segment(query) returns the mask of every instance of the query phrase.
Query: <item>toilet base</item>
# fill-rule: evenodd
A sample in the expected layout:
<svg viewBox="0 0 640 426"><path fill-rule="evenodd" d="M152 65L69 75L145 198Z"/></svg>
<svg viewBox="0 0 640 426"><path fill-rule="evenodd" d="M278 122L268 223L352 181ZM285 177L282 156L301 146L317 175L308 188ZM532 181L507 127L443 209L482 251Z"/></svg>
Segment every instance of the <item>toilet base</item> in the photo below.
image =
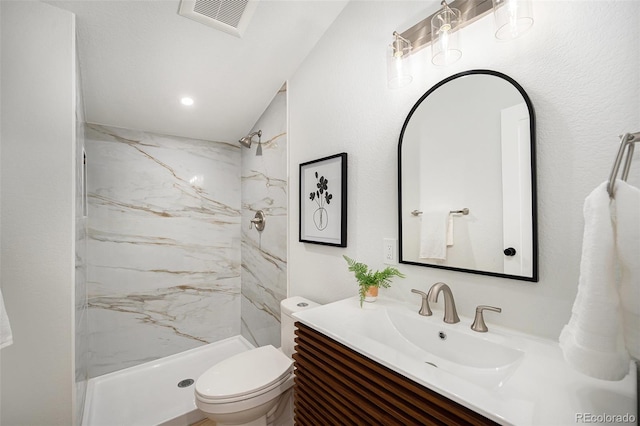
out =
<svg viewBox="0 0 640 426"><path fill-rule="evenodd" d="M268 415L267 420L267 426L294 426L294 421L293 388L289 388L282 396L282 398L273 414Z"/></svg>
<svg viewBox="0 0 640 426"><path fill-rule="evenodd" d="M223 413L209 413L205 412L205 415L216 423L216 426L267 426L267 415L277 407L280 397L279 397L258 406L241 412ZM260 415L260 411L265 414Z"/></svg>
<svg viewBox="0 0 640 426"><path fill-rule="evenodd" d="M214 421L217 426L293 426L293 388L290 387L278 397L259 406L239 413L238 412L225 414L218 413L214 414L204 412L205 416ZM261 411L267 413L255 419L248 421L246 420L253 418L256 413Z"/></svg>

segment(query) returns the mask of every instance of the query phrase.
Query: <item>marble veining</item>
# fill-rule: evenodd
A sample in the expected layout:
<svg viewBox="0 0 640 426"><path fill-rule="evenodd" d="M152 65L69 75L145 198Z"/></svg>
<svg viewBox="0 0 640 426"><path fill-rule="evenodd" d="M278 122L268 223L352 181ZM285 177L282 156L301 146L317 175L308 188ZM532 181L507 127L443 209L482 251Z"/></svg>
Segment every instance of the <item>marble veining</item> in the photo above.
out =
<svg viewBox="0 0 640 426"><path fill-rule="evenodd" d="M254 345L259 346L270 344L280 347L280 301L287 296L287 196L288 192L287 157L286 85L283 86L251 131L262 130L263 138L263 156L255 156L255 149L242 149L242 296L241 300L242 318L242 335ZM257 210L263 210L266 215L267 224L263 232L259 233L248 227Z"/></svg>
<svg viewBox="0 0 640 426"><path fill-rule="evenodd" d="M257 170L250 170L248 175L243 175L243 181L256 180L254 181L264 182L264 185L268 188L277 187L281 189L286 196L287 192L287 181L283 179L268 176L265 172Z"/></svg>
<svg viewBox="0 0 640 426"><path fill-rule="evenodd" d="M241 248L240 149L235 144L190 139L89 124L85 128L88 157L89 224L88 229L88 301L92 355L89 374L93 377L166 356L239 334L241 330L241 269L240 252Z"/></svg>
<svg viewBox="0 0 640 426"><path fill-rule="evenodd" d="M263 130L263 156L255 157L255 150L240 149L237 144L195 140L90 124L85 127L87 151L89 156L88 301L92 355L89 374L96 376L173 354L241 333L255 345L280 344L280 301L286 297L287 251L287 176L286 91L283 87L254 127ZM257 209L267 214L268 226L261 234L248 226Z"/></svg>
<svg viewBox="0 0 640 426"><path fill-rule="evenodd" d="M186 285L161 289L146 293L136 293L123 296L116 295L96 297L92 298L89 304L90 308L135 314L140 323L168 329L179 336L205 343L211 343L211 328L207 323L203 324L199 321L207 316L205 312L212 312L215 308L208 299L212 296L220 295L225 299L233 300L238 294L237 286L232 286L216 288L202 288Z"/></svg>
<svg viewBox="0 0 640 426"><path fill-rule="evenodd" d="M281 272L286 272L286 259L280 257L276 254L269 252L269 248L265 247L253 240L247 238L243 244L243 249L248 252L253 252L251 253L247 253L248 256L260 256L262 261L269 263L272 268L277 270ZM258 274L262 279L267 279L262 274ZM251 259L247 259L248 262Z"/></svg>

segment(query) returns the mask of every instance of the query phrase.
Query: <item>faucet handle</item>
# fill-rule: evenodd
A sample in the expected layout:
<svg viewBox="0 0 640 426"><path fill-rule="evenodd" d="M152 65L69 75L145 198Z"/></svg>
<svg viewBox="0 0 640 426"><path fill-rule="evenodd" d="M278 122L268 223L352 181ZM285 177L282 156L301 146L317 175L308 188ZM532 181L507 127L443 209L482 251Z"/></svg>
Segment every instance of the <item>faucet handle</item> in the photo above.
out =
<svg viewBox="0 0 640 426"><path fill-rule="evenodd" d="M421 307L418 313L423 316L431 316L432 314L427 298L428 294L424 292L420 291L416 289L412 289L411 292L414 293L419 294L422 298L422 302Z"/></svg>
<svg viewBox="0 0 640 426"><path fill-rule="evenodd" d="M263 210L258 210L255 214L254 218L250 220L250 225L249 229L252 229L254 224L256 229L256 230L260 232L264 230L266 221L266 216Z"/></svg>
<svg viewBox="0 0 640 426"><path fill-rule="evenodd" d="M483 315L483 311L487 310L496 312L500 313L502 308L485 305L480 305L476 307L476 312L473 324L471 326L471 330L478 332L487 332L488 329L484 320Z"/></svg>

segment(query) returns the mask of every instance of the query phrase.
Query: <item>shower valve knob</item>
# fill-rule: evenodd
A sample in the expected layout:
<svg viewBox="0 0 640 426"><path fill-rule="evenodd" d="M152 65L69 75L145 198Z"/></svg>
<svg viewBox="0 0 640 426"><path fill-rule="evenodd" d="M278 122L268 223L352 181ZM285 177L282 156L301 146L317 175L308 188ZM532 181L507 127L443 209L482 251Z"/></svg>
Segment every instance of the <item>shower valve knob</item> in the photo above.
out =
<svg viewBox="0 0 640 426"><path fill-rule="evenodd" d="M264 230L265 226L266 218L266 216L262 210L258 210L255 215L255 216L250 222L250 228L251 230L254 224L255 224L256 230L260 232Z"/></svg>

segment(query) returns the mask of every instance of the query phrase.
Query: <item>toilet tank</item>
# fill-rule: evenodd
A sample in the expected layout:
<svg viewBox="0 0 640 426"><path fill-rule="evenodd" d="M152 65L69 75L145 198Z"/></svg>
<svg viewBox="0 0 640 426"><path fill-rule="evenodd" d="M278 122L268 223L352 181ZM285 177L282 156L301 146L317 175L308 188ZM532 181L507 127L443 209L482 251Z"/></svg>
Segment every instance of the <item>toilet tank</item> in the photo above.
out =
<svg viewBox="0 0 640 426"><path fill-rule="evenodd" d="M292 316L293 313L319 306L319 304L299 296L292 297L282 300L280 305L281 309L281 349L285 355L291 358L294 352L294 348L295 344L294 340L295 336L294 332L295 330L294 324L295 320Z"/></svg>

